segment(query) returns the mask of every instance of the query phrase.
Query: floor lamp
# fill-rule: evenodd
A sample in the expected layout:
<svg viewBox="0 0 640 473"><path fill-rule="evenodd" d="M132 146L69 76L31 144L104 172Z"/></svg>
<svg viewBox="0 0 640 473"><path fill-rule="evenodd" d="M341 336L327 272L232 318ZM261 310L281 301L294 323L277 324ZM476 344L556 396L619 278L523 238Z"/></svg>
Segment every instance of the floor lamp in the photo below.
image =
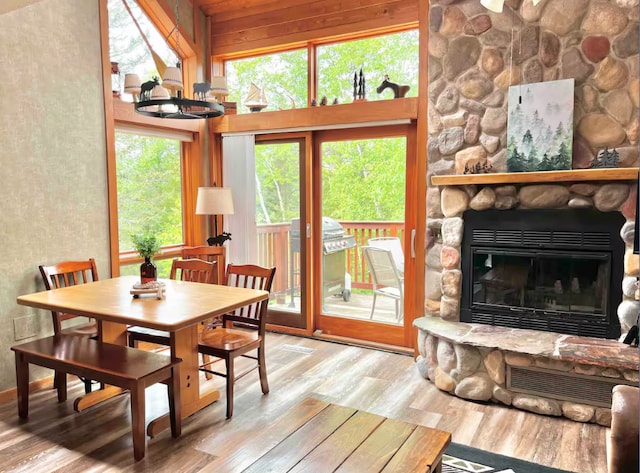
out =
<svg viewBox="0 0 640 473"><path fill-rule="evenodd" d="M206 240L210 246L222 246L226 240L231 240L231 234L226 232L219 235L217 225L217 215L230 215L234 214L234 210L231 189L219 187L199 187L198 191L196 207L196 215L214 215L214 235Z"/></svg>

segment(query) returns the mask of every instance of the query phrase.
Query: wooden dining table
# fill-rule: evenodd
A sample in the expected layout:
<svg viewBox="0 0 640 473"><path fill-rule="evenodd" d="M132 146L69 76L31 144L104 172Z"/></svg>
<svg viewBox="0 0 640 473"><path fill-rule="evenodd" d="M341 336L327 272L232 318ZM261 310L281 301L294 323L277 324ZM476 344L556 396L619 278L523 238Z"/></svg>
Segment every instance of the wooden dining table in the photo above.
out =
<svg viewBox="0 0 640 473"><path fill-rule="evenodd" d="M198 325L202 322L246 305L268 299L267 291L218 285L161 279L167 286L162 299L150 294L134 298L129 292L140 279L132 276L119 277L20 296L16 299L18 304L36 308L62 312L93 318L97 321L100 339L104 342L127 345L127 326L132 325L170 332L170 348L172 357L182 359L180 372L181 402L182 417L185 418L219 399L220 393L216 388L201 393L198 354ZM111 397L120 392L119 388L108 386L103 389L89 393L75 403L76 410L81 410ZM148 425L147 434L152 437L170 426L168 414L154 420Z"/></svg>

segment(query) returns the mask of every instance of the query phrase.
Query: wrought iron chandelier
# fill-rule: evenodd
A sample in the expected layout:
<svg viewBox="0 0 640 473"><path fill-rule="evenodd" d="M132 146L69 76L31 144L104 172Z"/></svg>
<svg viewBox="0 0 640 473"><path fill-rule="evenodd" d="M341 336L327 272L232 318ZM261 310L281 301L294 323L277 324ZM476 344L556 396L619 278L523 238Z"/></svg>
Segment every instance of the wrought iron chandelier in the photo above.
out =
<svg viewBox="0 0 640 473"><path fill-rule="evenodd" d="M182 119L203 119L216 117L224 115L224 109L221 103L227 92L225 77L212 77L212 83L195 83L193 89L193 98L187 98L183 96L183 88L182 73L179 62L175 67L167 67L160 61L156 63L162 78L162 84L156 75L152 80L142 83L137 74L125 74L124 92L129 93L133 96L135 112L144 115L159 118ZM176 50L179 57L179 31L178 0L175 1L175 26L167 37L168 41L174 33ZM125 0L124 1L126 8L130 11ZM152 49L144 37L146 44Z"/></svg>

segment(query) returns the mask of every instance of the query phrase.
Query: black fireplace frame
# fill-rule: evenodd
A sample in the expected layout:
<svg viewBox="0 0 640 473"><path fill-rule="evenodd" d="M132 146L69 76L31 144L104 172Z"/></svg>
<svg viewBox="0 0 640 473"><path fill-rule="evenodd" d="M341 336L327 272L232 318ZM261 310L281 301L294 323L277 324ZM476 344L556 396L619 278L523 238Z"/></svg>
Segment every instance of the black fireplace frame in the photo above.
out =
<svg viewBox="0 0 640 473"><path fill-rule="evenodd" d="M617 309L622 299L622 281L624 273L624 260L625 246L620 236L620 229L626 220L620 212L603 212L593 209L526 209L498 210L493 209L482 211L468 210L463 213L464 228L461 252L462 288L460 311L460 321L562 333L572 335L615 339L620 336L620 326L617 316ZM597 254L608 254L611 262L608 278L609 294L603 316L595 317L576 315L569 317L536 308L517 309L474 303L472 299L473 269L473 250L478 249L497 249L504 251L544 252L555 251L569 253L573 251Z"/></svg>

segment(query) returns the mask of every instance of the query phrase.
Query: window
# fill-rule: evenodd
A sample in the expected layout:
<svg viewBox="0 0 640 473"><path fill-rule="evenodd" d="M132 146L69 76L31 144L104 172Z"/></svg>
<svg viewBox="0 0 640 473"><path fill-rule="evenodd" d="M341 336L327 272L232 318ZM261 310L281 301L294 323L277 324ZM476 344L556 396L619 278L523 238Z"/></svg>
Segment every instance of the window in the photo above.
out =
<svg viewBox="0 0 640 473"><path fill-rule="evenodd" d="M148 136L116 131L116 161L119 241L119 250L121 254L132 250L131 235L146 229L152 230L158 237L163 247L182 244L184 240L182 218L181 142L177 139Z"/></svg>
<svg viewBox="0 0 640 473"><path fill-rule="evenodd" d="M326 95L330 104L337 97L340 104L353 102L353 93L354 73L359 73L361 68L365 77L366 100L381 100L393 98L393 92L388 89L377 95L376 90L387 74L390 81L402 85L411 85L406 97L418 96L418 84L419 45L417 29L403 32L326 45L317 47L318 99Z"/></svg>
<svg viewBox="0 0 640 473"><path fill-rule="evenodd" d="M126 9L122 0L108 0L109 22L109 45L111 61L118 63L121 74L130 73L137 73L143 82L149 80L154 76L161 76L158 72L151 52L145 43L130 14ZM154 53L158 55L166 65L175 65L179 60L175 53L167 44L165 40L153 24L142 11L135 0L125 0L142 31L153 49ZM126 99L131 100L128 93Z"/></svg>
<svg viewBox="0 0 640 473"><path fill-rule="evenodd" d="M307 50L295 50L285 52L249 58L226 61L225 70L229 92L227 100L237 102L238 106L238 113L248 113L249 109L244 105L252 83L264 90L268 104L267 110L289 109L307 106Z"/></svg>

